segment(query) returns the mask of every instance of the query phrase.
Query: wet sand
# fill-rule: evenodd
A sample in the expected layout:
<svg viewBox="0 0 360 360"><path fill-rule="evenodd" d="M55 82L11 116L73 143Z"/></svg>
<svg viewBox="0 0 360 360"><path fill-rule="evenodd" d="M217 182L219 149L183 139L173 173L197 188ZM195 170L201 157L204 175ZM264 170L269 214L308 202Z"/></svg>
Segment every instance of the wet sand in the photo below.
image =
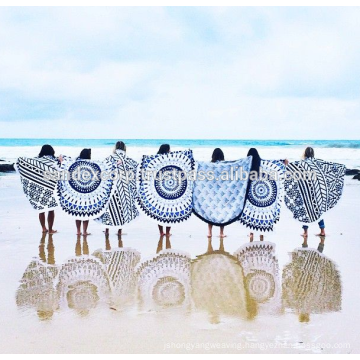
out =
<svg viewBox="0 0 360 360"><path fill-rule="evenodd" d="M305 261L302 269L293 264L291 270L298 275L297 282L290 284L283 279L283 270L290 260L289 254L302 245L301 224L292 219L289 211L283 207L280 221L273 232L265 235L265 240L276 244L275 254L264 254L265 270L278 262L278 274L274 276L275 282L265 276L255 284L253 292L262 294L270 285L270 300L249 301L249 293L245 289L246 275L233 254L248 241L248 231L237 222L225 228L227 236L221 245L218 237L214 237L210 248L207 237L207 225L193 215L187 222L173 227L171 240L162 244L164 263L157 258L156 252L161 249L156 224L144 216L126 227L121 245L113 230L107 243L100 225L90 221L89 229L92 234L85 243L77 240L74 221L59 211L56 212L55 227L60 233L43 239L37 217L23 195L18 177L12 174L0 177L0 203L1 303L0 352L5 353L120 353L125 352L180 353L355 353L360 351L358 343L360 286L358 279L360 248L357 242L359 220L360 183L347 177L343 197L339 204L325 216L327 235L321 259ZM140 263L148 259L143 274L143 284L137 292L132 281L128 280L129 288L118 289L114 299L114 286L107 285L102 272L101 251L96 258L91 256L96 250L110 248L122 255L131 253L128 263L133 272L139 269L136 256L141 257ZM68 259L94 259L92 274L74 285L71 276L76 277L77 269L67 272L65 264ZM309 230L308 249L316 253L319 242L317 225L313 224ZM28 289L19 292L24 272L31 263L35 267L25 273ZM153 284L163 275L170 283ZM57 295L67 286L70 294ZM163 300L170 299L177 305L171 307ZM181 273L180 284L172 278ZM153 272L147 273L146 266L153 266ZM125 294L134 291L134 297L127 298ZM54 279L62 278L62 286L57 279L50 283L55 271ZM296 309L300 302L306 309ZM309 268L314 270L301 277ZM214 235L218 235L218 228L214 227ZM90 276L96 277L91 286ZM39 277L44 280L39 288ZM296 289L302 286L300 294Z"/></svg>

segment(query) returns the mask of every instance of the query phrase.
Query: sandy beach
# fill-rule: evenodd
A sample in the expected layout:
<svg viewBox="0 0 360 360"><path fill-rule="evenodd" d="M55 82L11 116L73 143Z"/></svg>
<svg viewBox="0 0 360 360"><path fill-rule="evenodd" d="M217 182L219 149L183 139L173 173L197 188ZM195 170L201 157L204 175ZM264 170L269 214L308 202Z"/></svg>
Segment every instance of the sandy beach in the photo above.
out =
<svg viewBox="0 0 360 360"><path fill-rule="evenodd" d="M55 227L59 232L50 239L46 236L43 240L36 213L31 208L21 189L20 181L17 174L9 174L0 176L0 248L2 256L0 277L2 291L0 296L2 325L0 329L1 344L0 349L2 353L53 353L108 353L131 352L170 353L174 352L225 353L348 353L360 351L357 336L359 330L358 311L360 285L356 278L359 265L360 248L356 242L357 226L359 219L360 183L347 176L343 196L339 204L325 216L327 236L322 256L329 258L341 275L341 299L333 299L340 302L342 309L310 312L307 322L300 322L298 313L284 305L284 299L279 298L279 312L258 311L253 317L246 315L239 304L240 295L231 291L224 293L223 307L213 310L212 301L217 295L214 291L221 288L217 282L224 282L225 289L240 285L236 277L216 279L222 268L215 264L204 279L190 284L183 306L171 307L160 307L143 301L138 290L133 300L123 304L114 305L104 293L98 292L95 301L87 311L79 311L68 305L64 299L60 299L50 312L42 312L29 300L20 305L16 295L25 270L34 259L39 257L52 267L60 269L68 260L80 254L91 255L97 250L116 249L119 244L114 230L106 243L101 226L92 221L89 227L91 234L86 243L78 242L74 222L60 211L56 212ZM162 249L171 248L174 254L186 254L189 263L208 250L207 225L193 215L188 221L173 227L170 242L163 242ZM301 224L292 219L291 212L283 206L280 221L275 227L275 231L265 235L265 240L276 244L275 254L279 265L279 288L281 293L282 270L290 260L289 254L302 245ZM156 223L142 214L139 219L126 227L121 246L140 254L140 264L146 259L154 261L157 250L161 249ZM225 228L224 251L231 255L248 241L248 231L237 222ZM359 149L318 149L317 157L344 163L349 167L356 167ZM301 149L265 148L260 152L263 158L287 158L291 161L300 158ZM319 242L317 224L311 224L309 231L308 249L317 249ZM203 309L195 302L194 291L202 291L200 286L205 286L208 276L214 283L209 285L210 292L203 294ZM142 154L153 153L155 149L130 148L127 154L139 160ZM225 148L225 156L230 159L244 156L246 149ZM199 148L194 150L195 159L208 160L212 149ZM94 149L94 159L107 155L108 149ZM75 155L79 149L67 148L56 150L63 154ZM215 236L212 240L213 251L220 249L220 239ZM26 148L26 156L34 153L35 149ZM13 156L20 156L16 147L12 152ZM321 303L322 299L312 298L313 303ZM315 289L307 289L305 294L310 295ZM214 235L218 234L218 228L214 228Z"/></svg>

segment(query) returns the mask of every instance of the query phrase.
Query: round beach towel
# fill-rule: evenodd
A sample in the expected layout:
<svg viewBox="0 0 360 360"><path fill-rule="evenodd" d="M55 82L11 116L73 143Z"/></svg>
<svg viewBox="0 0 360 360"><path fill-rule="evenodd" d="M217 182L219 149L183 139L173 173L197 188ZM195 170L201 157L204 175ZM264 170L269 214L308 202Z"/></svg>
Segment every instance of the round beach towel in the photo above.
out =
<svg viewBox="0 0 360 360"><path fill-rule="evenodd" d="M54 175L59 169L60 164L57 158L50 156L45 156L43 157L30 158L22 157L18 158L16 165L16 168L19 173L24 192L34 210L38 211L39 213L52 210L58 206L58 203L56 199L56 193L57 181L56 177L50 176L48 175Z"/></svg>
<svg viewBox="0 0 360 360"><path fill-rule="evenodd" d="M115 172L115 163L108 160L101 162L80 159L74 160L67 158L61 165L62 174L65 178L58 181L57 192L58 201L63 211L67 214L79 220L87 220L96 218L102 215L106 210L114 188L114 182L112 178L112 173Z"/></svg>
<svg viewBox="0 0 360 360"><path fill-rule="evenodd" d="M272 231L274 224L280 219L280 210L283 197L285 167L282 161L272 160L261 160L261 167L264 173L258 180L250 180L247 193L245 205L243 212L239 219L240 222L251 229L261 231Z"/></svg>
<svg viewBox="0 0 360 360"><path fill-rule="evenodd" d="M95 220L98 222L107 227L113 227L122 228L125 224L129 223L136 218L139 214L136 204L137 193L136 188L136 176L137 162L130 158L126 157L126 153L120 150L116 150L116 153L110 156L106 160L106 162L113 162L116 168L117 178L114 182L114 190L112 196L111 196L106 209L102 216Z"/></svg>
<svg viewBox="0 0 360 360"><path fill-rule="evenodd" d="M208 162L197 162L197 178L194 183L193 196L193 212L200 218L207 223L219 226L229 224L237 220L243 211L249 178L247 175L250 172L252 156L235 161L222 161L214 163ZM244 176L242 181L241 175Z"/></svg>
<svg viewBox="0 0 360 360"><path fill-rule="evenodd" d="M149 156L143 156L139 171L138 194L138 201L141 208L147 216L163 224L172 224L181 222L187 219L191 216L193 206L192 201L193 180L187 176L196 168L191 149L186 151L177 151L164 154L160 154Z"/></svg>
<svg viewBox="0 0 360 360"><path fill-rule="evenodd" d="M344 185L344 180L346 169L345 165L328 162L318 159L311 158L305 160L293 162L287 165L287 170L292 176L287 177L285 181L285 203L288 209L292 212L295 219L303 223L309 223L317 221L321 218L324 213L335 206L341 197Z"/></svg>

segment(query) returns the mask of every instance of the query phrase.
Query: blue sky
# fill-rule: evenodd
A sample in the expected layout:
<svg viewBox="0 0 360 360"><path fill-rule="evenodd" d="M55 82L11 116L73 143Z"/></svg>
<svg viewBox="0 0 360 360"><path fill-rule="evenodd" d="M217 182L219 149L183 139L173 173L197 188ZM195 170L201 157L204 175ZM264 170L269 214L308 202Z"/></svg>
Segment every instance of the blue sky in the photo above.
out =
<svg viewBox="0 0 360 360"><path fill-rule="evenodd" d="M360 139L360 8L223 8L219 7L191 8L0 8L0 137L103 138L138 138L309 139Z"/></svg>

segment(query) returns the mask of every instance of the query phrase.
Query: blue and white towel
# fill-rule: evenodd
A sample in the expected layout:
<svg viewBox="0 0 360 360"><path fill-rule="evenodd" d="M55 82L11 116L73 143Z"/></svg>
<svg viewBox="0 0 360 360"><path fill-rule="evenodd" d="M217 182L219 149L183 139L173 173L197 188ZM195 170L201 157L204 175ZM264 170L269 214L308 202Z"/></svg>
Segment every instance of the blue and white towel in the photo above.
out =
<svg viewBox="0 0 360 360"><path fill-rule="evenodd" d="M281 204L283 200L285 166L282 161L274 160L261 160L261 168L265 174L261 179L255 180L250 179L245 206L242 214L239 219L242 224L254 230L263 231L268 231L273 230L273 226L280 219L280 214Z"/></svg>
<svg viewBox="0 0 360 360"><path fill-rule="evenodd" d="M95 220L107 227L119 227L119 228L135 219L139 214L136 204L137 193L136 188L136 176L137 162L126 156L125 152L117 149L114 154L110 156L105 160L108 162L112 162L115 164L117 171L117 178L114 185L115 187L113 194L111 197L105 212L101 217Z"/></svg>
<svg viewBox="0 0 360 360"><path fill-rule="evenodd" d="M314 222L320 219L324 213L335 206L341 197L344 185L344 180L346 168L345 165L325 161L318 159L310 158L304 160L292 162L287 165L287 171L294 176L287 176L285 183L285 204L292 213L294 218L303 223L309 223ZM312 177L305 175L311 173L316 175Z"/></svg>
<svg viewBox="0 0 360 360"><path fill-rule="evenodd" d="M79 220L87 220L97 218L103 214L106 210L114 189L114 182L111 175L115 170L115 163L106 159L103 163L89 160L79 159L75 161L70 158L66 158L61 165L62 175L66 177L58 181L57 192L58 201L63 211L67 214Z"/></svg>
<svg viewBox="0 0 360 360"><path fill-rule="evenodd" d="M138 194L138 201L141 208L147 216L163 224L170 224L182 222L191 216L193 206L192 201L193 180L187 176L191 171L195 169L195 164L191 150L186 150L148 156L143 156L139 171Z"/></svg>
<svg viewBox="0 0 360 360"><path fill-rule="evenodd" d="M30 158L23 157L19 157L16 164L16 168L19 173L24 192L30 203L33 208L40 213L52 210L58 206L58 203L55 196L55 192L57 185L57 181L51 176L55 171L59 169L59 163L58 159L52 156L46 156L42 157Z"/></svg>
<svg viewBox="0 0 360 360"><path fill-rule="evenodd" d="M248 182L248 174L250 170L252 157L249 157L235 161L223 161L214 163L208 162L197 162L197 178L194 183L193 198L194 213L200 218L207 223L219 226L230 224L238 219L242 212L244 207ZM240 169L242 169L244 180L240 177Z"/></svg>

